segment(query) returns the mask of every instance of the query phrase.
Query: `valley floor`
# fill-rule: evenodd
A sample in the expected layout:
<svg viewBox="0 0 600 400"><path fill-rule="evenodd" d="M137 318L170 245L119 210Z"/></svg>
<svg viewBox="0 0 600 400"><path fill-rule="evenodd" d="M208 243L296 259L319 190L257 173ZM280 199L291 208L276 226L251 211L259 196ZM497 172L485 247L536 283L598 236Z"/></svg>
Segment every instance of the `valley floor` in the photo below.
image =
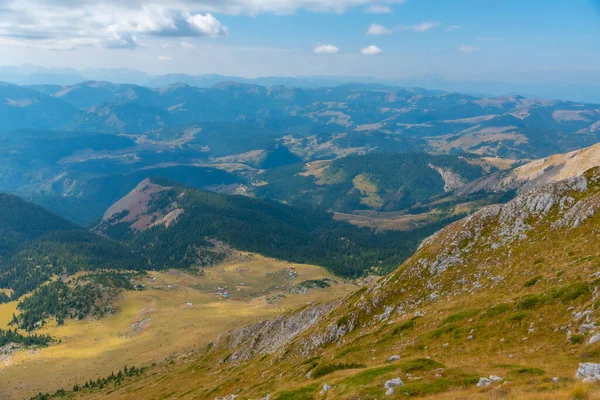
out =
<svg viewBox="0 0 600 400"><path fill-rule="evenodd" d="M346 295L357 287L354 283L343 282L320 267L292 264L256 255L241 253L234 260L207 269L204 276L176 270L150 273L142 282L147 290L124 292L117 301L118 312L98 320L67 321L64 326L57 326L53 321L35 333L49 334L61 341L41 349L21 351L0 357L0 399L15 399L27 398L39 392L52 392L61 388L70 389L74 384L109 375L127 365L138 367L166 363L172 358L200 349L228 330L273 317L307 303ZM304 294L291 294L285 290L304 281L328 278L332 287L312 289ZM16 302L0 305L0 329L6 328L16 307Z"/></svg>

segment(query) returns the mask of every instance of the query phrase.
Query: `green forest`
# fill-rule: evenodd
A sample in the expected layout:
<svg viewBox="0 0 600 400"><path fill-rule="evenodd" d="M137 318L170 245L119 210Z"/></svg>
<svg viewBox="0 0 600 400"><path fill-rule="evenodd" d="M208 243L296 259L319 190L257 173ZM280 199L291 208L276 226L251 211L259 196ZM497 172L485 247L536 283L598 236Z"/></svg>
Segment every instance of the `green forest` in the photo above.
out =
<svg viewBox="0 0 600 400"><path fill-rule="evenodd" d="M347 212L364 209L374 209L384 211L396 211L406 209L444 194L445 183L440 174L429 165L451 170L467 182L475 180L484 174L483 167L472 165L463 157L450 155L432 155L425 153L371 153L364 155L353 155L332 161L320 177L300 175L305 169L305 164L294 164L266 171L257 178L267 184L254 188L257 197L274 199L290 204L309 204L334 211ZM364 176L377 188L376 193L382 201L380 206L374 207L361 201L363 196L352 181L359 175Z"/></svg>
<svg viewBox="0 0 600 400"><path fill-rule="evenodd" d="M163 192L152 201L151 207L165 207L176 200L185 211L176 224L167 228L159 226L124 237L134 251L138 252L151 261L153 268L188 268L197 264L202 255L211 249L212 245L207 238L220 240L239 250L254 252L289 261L321 265L337 275L348 277L358 277L369 271L388 272L400 265L415 249L423 238L430 235L450 220L444 220L410 232L394 231L379 233L367 228L358 228L345 222L334 220L332 214L314 207L302 206L293 207L269 200L259 200L241 196L231 196L184 188L156 178L155 183L162 183L174 188Z"/></svg>

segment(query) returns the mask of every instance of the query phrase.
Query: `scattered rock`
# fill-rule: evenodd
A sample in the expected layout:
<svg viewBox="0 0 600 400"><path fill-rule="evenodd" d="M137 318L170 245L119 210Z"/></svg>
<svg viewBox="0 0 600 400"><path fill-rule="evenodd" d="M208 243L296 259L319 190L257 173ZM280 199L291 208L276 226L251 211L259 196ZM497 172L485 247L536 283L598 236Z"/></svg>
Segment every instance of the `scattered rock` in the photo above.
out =
<svg viewBox="0 0 600 400"><path fill-rule="evenodd" d="M492 382L501 382L505 380L501 377L493 375L490 375L489 378Z"/></svg>
<svg viewBox="0 0 600 400"><path fill-rule="evenodd" d="M576 378L581 380L584 382L593 382L600 381L600 364L594 363L580 363L578 369L576 373Z"/></svg>
<svg viewBox="0 0 600 400"><path fill-rule="evenodd" d="M326 383L323 386L322 390L321 390L320 394L324 394L325 393L331 389L331 386Z"/></svg>
<svg viewBox="0 0 600 400"><path fill-rule="evenodd" d="M596 334L590 338L588 342L589 344L593 344L599 342L600 340L600 334Z"/></svg>
<svg viewBox="0 0 600 400"><path fill-rule="evenodd" d="M479 381L476 386L479 387L484 387L489 386L492 384L492 380L486 377L480 377Z"/></svg>
<svg viewBox="0 0 600 400"><path fill-rule="evenodd" d="M401 359L402 358L398 355L393 355L389 357L387 361L391 362L396 361Z"/></svg>
<svg viewBox="0 0 600 400"><path fill-rule="evenodd" d="M384 387L386 389L388 389L399 386L403 386L404 385L402 380L399 378L395 378L385 382Z"/></svg>

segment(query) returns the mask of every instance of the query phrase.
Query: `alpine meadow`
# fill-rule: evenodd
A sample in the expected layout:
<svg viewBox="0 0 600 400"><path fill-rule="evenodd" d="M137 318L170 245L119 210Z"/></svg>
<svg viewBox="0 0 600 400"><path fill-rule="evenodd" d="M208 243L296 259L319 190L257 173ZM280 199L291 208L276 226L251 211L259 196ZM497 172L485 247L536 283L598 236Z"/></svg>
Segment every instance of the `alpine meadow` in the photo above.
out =
<svg viewBox="0 0 600 400"><path fill-rule="evenodd" d="M99 1L0 0L0 400L348 400L421 399L444 400L600 400L600 2L593 0L219 0L171 0Z"/></svg>

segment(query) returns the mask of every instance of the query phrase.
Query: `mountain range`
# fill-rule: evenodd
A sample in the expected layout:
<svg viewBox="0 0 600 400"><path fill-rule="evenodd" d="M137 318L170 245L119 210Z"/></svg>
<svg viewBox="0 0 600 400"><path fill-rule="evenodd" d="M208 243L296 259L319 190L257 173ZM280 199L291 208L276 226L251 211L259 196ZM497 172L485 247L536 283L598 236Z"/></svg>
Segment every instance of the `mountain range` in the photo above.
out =
<svg viewBox="0 0 600 400"><path fill-rule="evenodd" d="M193 75L182 73L169 73L161 75L153 75L140 71L124 68L97 68L82 70L67 68L46 68L30 65L0 67L0 80L20 85L72 85L87 81L111 81L116 83L131 84L152 87L161 87L176 83L183 83L199 87L208 87L224 81L231 81L268 86L282 85L307 88L330 87L348 83L378 84L392 86L417 87L466 93L481 96L489 95L498 96L519 94L525 96L599 103L598 86L589 83L598 81L598 75L591 72L584 73L580 72L567 78L564 73L540 72L534 77L522 77L517 81L509 82L482 80L462 80L450 79L437 75L426 75L395 79L380 79L372 77L348 76L333 76L261 77L251 78L211 74Z"/></svg>

